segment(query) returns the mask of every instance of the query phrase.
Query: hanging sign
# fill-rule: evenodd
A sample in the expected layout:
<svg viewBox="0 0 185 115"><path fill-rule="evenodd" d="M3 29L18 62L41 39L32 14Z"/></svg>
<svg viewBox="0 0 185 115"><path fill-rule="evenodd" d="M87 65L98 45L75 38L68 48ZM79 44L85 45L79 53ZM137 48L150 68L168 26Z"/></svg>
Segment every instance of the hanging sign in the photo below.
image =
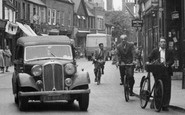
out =
<svg viewBox="0 0 185 115"><path fill-rule="evenodd" d="M143 20L135 19L137 20L132 20L132 27L142 27L143 25Z"/></svg>

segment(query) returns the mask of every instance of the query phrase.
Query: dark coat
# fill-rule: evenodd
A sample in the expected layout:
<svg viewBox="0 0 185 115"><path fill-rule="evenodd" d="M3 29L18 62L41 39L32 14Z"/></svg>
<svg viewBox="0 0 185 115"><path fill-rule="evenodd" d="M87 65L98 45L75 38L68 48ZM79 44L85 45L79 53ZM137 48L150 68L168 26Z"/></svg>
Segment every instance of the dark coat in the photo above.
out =
<svg viewBox="0 0 185 115"><path fill-rule="evenodd" d="M172 75L172 67L171 67L174 62L174 55L172 50L166 49L165 54L165 59L166 57L165 61L166 59L166 64L169 65L168 70L169 74ZM153 49L148 58L148 61L151 62L155 61L156 60L160 60L160 55L159 48L155 48L157 49Z"/></svg>
<svg viewBox="0 0 185 115"><path fill-rule="evenodd" d="M125 47L122 43L118 44L117 49L117 60L120 62L128 63L132 63L135 57L135 51L134 44L127 42Z"/></svg>
<svg viewBox="0 0 185 115"><path fill-rule="evenodd" d="M104 50L102 51L102 55L100 55L100 49L96 49L94 53L93 58L97 60L100 59L106 61L106 51Z"/></svg>

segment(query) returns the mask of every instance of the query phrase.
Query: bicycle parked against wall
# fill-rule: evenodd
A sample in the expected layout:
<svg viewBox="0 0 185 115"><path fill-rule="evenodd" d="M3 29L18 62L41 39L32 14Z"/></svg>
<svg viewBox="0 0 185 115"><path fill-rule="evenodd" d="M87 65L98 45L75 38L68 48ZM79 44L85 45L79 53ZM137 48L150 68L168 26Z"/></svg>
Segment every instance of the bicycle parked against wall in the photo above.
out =
<svg viewBox="0 0 185 115"><path fill-rule="evenodd" d="M121 80L124 88L124 91L125 101L128 102L130 94L130 89L131 91L130 87L129 83L130 85L130 79L128 79L132 76L129 76L133 74L130 74L134 72L132 71L135 69L132 69L136 66L132 63L130 64L119 64L119 66L124 66L125 68L125 75L123 80Z"/></svg>
<svg viewBox="0 0 185 115"><path fill-rule="evenodd" d="M158 112L160 112L163 104L164 89L162 88L164 87L163 84L162 80L159 78L164 77L162 73L164 73L166 71L166 67L162 64L146 64L146 66L147 76L143 76L140 83L140 104L141 108L145 109L144 108L148 105L147 104L151 97L152 99L153 97L154 105L154 109ZM154 83L151 89L151 73L158 73L158 75L156 79L155 77Z"/></svg>

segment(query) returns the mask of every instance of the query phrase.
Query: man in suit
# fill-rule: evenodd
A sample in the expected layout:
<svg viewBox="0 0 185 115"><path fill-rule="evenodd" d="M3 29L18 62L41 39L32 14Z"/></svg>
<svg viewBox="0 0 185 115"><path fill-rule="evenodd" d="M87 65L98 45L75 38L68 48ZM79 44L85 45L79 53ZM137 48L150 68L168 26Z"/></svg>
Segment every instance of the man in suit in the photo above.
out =
<svg viewBox="0 0 185 115"><path fill-rule="evenodd" d="M169 103L170 103L171 93L171 77L173 73L172 72L172 67L171 67L174 62L174 58L173 51L169 49L166 48L166 40L162 37L160 38L159 47L154 49L153 49L148 58L149 63L150 62L153 62L157 60L160 63L162 63L166 65L167 69L166 73L165 71L164 74L165 72L165 77L160 77L161 81L162 80L164 87L164 95L163 102L164 100L162 110L167 111L168 111ZM153 75L156 81L159 77L157 76L160 76L159 73L153 73ZM153 102L151 105L151 108L153 108L152 106Z"/></svg>
<svg viewBox="0 0 185 115"><path fill-rule="evenodd" d="M134 44L132 43L130 43L126 40L128 39L127 35L121 35L120 38L122 41L119 45L118 43L117 50L117 64L116 64L117 66L122 63L122 64L126 64L135 63L135 51ZM130 96L133 96L133 87L135 82L134 77L134 68L130 68L129 72L130 71L129 83L130 87ZM125 68L124 66L120 66L119 68L121 77L121 81L123 81L119 84L122 85L124 85L121 83L123 83L125 72Z"/></svg>
<svg viewBox="0 0 185 115"><path fill-rule="evenodd" d="M101 66L102 70L102 74L104 74L104 67L106 59L106 51L104 49L103 43L99 43L99 48L95 50L93 57L94 70L95 78L95 82L97 82L96 78L97 76L96 77L97 69L99 65L97 62L98 60L102 60L102 62L100 66Z"/></svg>

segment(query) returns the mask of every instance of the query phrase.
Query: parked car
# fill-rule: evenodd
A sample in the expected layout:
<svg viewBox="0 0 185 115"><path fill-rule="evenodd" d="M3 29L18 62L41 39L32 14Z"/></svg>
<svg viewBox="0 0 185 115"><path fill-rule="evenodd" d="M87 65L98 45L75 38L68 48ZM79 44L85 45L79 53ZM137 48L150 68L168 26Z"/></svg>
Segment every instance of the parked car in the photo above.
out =
<svg viewBox="0 0 185 115"><path fill-rule="evenodd" d="M35 36L33 37L22 37L17 40L16 50L16 54L14 64L14 70L12 78L12 84L15 103L16 103L21 111L27 110L30 105L29 103L35 101L45 102L50 101L65 100L69 103L73 103L76 99L79 103L79 108L83 111L88 110L90 89L89 88L90 80L89 73L83 70L77 71L77 65L74 56L74 50L71 43L69 38L66 36Z"/></svg>

